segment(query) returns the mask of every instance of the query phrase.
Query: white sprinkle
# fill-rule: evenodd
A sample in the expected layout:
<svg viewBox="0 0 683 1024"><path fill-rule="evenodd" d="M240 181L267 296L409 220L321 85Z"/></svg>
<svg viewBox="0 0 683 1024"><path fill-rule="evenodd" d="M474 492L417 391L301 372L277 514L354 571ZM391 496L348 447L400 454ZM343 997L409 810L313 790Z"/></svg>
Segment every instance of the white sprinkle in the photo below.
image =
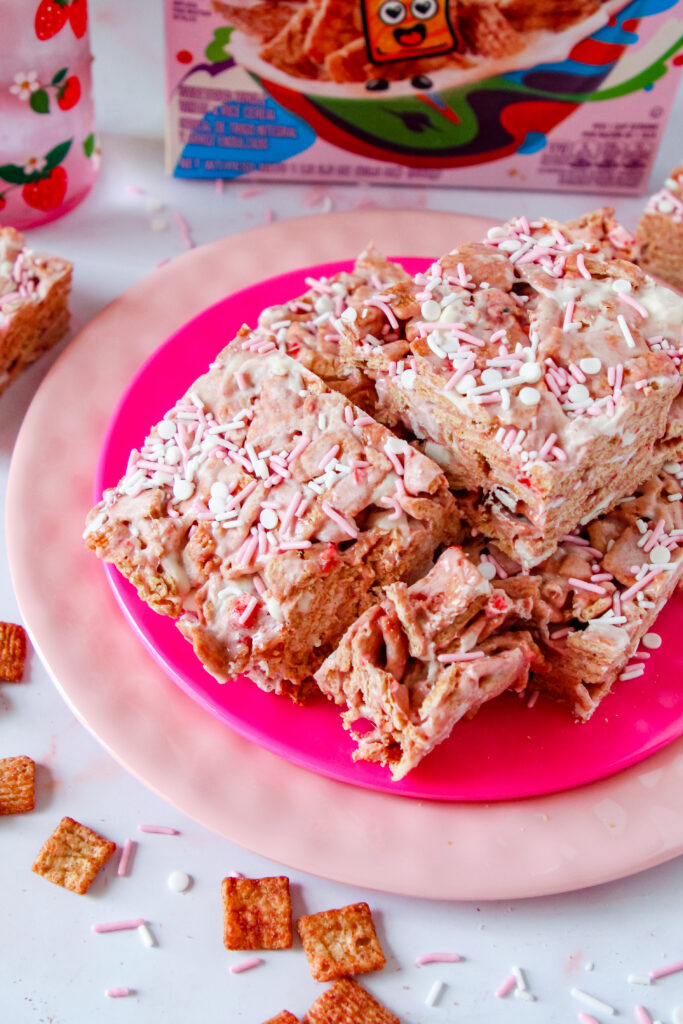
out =
<svg viewBox="0 0 683 1024"><path fill-rule="evenodd" d="M575 987L570 990L571 996L575 999L582 1002L596 1010L600 1011L613 1016L617 1013L614 1007L591 995Z"/></svg>
<svg viewBox="0 0 683 1024"><path fill-rule="evenodd" d="M602 364L600 359L596 357L584 357L579 362L579 367L585 374L590 375L596 374L601 371Z"/></svg>
<svg viewBox="0 0 683 1024"><path fill-rule="evenodd" d="M146 923L143 923L138 926L138 932L143 943L149 948L155 947L157 944L156 939Z"/></svg>
<svg viewBox="0 0 683 1024"><path fill-rule="evenodd" d="M667 495L667 500L670 502L674 502L679 501L683 499L683 494L679 493Z"/></svg>
<svg viewBox="0 0 683 1024"><path fill-rule="evenodd" d="M626 293L632 291L632 285L628 280L624 279L617 279L612 281L612 286L613 290L618 293Z"/></svg>
<svg viewBox="0 0 683 1024"><path fill-rule="evenodd" d="M630 330L622 313L617 316L617 321L624 337L629 348L635 348L636 345Z"/></svg>
<svg viewBox="0 0 683 1024"><path fill-rule="evenodd" d="M568 391L568 398L571 403L582 404L590 400L591 397L588 389L584 384L576 383L571 385Z"/></svg>
<svg viewBox="0 0 683 1024"><path fill-rule="evenodd" d="M536 388L530 387L523 387L519 393L519 401L525 406L530 407L536 405L540 402L540 393Z"/></svg>
<svg viewBox="0 0 683 1024"><path fill-rule="evenodd" d="M190 481L182 479L175 479L173 486L174 497L178 500L186 500L191 497L195 490L195 485Z"/></svg>
<svg viewBox="0 0 683 1024"><path fill-rule="evenodd" d="M536 1001L536 997L529 990L525 989L516 988L513 994L517 998L530 1002Z"/></svg>
<svg viewBox="0 0 683 1024"><path fill-rule="evenodd" d="M266 508L261 511L259 518L259 522L266 530L270 530L274 529L278 526L279 518L276 511L274 509Z"/></svg>
<svg viewBox="0 0 683 1024"><path fill-rule="evenodd" d="M185 892L189 887L191 883L190 877L185 871L177 870L171 873L168 878L167 883L170 889L174 892L178 893Z"/></svg>
<svg viewBox="0 0 683 1024"><path fill-rule="evenodd" d="M438 980L433 983L425 999L425 1004L430 1007L436 1005L446 987L443 981Z"/></svg>
<svg viewBox="0 0 683 1024"><path fill-rule="evenodd" d="M642 637L642 645L648 649L655 650L659 648L662 644L662 638L657 632L649 632Z"/></svg>
<svg viewBox="0 0 683 1024"><path fill-rule="evenodd" d="M513 239L506 239L500 243L499 248L500 250L508 252L514 252L522 248L522 243L520 240L512 238Z"/></svg>
<svg viewBox="0 0 683 1024"><path fill-rule="evenodd" d="M350 307L346 307L341 314L340 319L346 324L352 324L356 322L358 315L356 309Z"/></svg>
<svg viewBox="0 0 683 1024"><path fill-rule="evenodd" d="M519 375L524 382L532 384L537 382L541 379L542 373L542 369L540 365L534 362L529 362L522 365L519 370Z"/></svg>
<svg viewBox="0 0 683 1024"><path fill-rule="evenodd" d="M403 371L400 378L400 382L402 387L409 389L413 387L416 381L417 377L416 371L410 368Z"/></svg>
<svg viewBox="0 0 683 1024"><path fill-rule="evenodd" d="M680 472L680 462L668 462L663 465L663 470L668 473L674 474Z"/></svg>
<svg viewBox="0 0 683 1024"><path fill-rule="evenodd" d="M440 303L432 299L431 299L424 302L421 306L421 314L424 320L432 322L438 321L441 314L441 308Z"/></svg>
<svg viewBox="0 0 683 1024"><path fill-rule="evenodd" d="M456 389L459 393L464 395L475 387L476 387L476 379L471 374L467 374L456 384Z"/></svg>
<svg viewBox="0 0 683 1024"><path fill-rule="evenodd" d="M651 563L657 565L665 565L671 561L671 554L668 548L662 545L657 545L649 552Z"/></svg>
<svg viewBox="0 0 683 1024"><path fill-rule="evenodd" d="M515 978L518 990L524 991L528 991L528 985L524 971L519 966L513 966L511 970Z"/></svg>
<svg viewBox="0 0 683 1024"><path fill-rule="evenodd" d="M590 961L588 961L584 966L584 970L589 972L593 971L595 966L594 962Z"/></svg>
<svg viewBox="0 0 683 1024"><path fill-rule="evenodd" d="M481 561L477 567L481 575L487 580L492 580L496 575L496 570L493 563Z"/></svg>
<svg viewBox="0 0 683 1024"><path fill-rule="evenodd" d="M157 431L160 437L166 440L168 440L175 436L176 432L176 424L171 420L163 420L158 424Z"/></svg>
<svg viewBox="0 0 683 1024"><path fill-rule="evenodd" d="M489 384L498 385L502 379L502 373L496 368L487 367L481 374L481 379L484 384Z"/></svg>
<svg viewBox="0 0 683 1024"><path fill-rule="evenodd" d="M650 985L652 980L649 977L632 974L627 975L627 981L629 984Z"/></svg>

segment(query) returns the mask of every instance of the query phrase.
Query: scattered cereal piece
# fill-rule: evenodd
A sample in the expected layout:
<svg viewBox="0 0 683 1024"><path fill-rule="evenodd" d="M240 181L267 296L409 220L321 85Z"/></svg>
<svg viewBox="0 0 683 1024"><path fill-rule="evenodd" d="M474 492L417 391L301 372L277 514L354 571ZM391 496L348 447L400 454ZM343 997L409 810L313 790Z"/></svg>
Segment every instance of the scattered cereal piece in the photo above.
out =
<svg viewBox="0 0 683 1024"><path fill-rule="evenodd" d="M22 680L26 653L26 634L24 629L21 625L10 623L0 622L0 680L11 682L18 682Z"/></svg>
<svg viewBox="0 0 683 1024"><path fill-rule="evenodd" d="M191 878L185 871L177 870L172 872L168 879L168 886L173 892L180 893L187 891L191 884Z"/></svg>
<svg viewBox="0 0 683 1024"><path fill-rule="evenodd" d="M301 917L296 924L313 977L319 981L329 981L349 975L362 974L381 969L385 966L386 960L376 935L369 906L364 901L348 906Z"/></svg>
<svg viewBox="0 0 683 1024"><path fill-rule="evenodd" d="M269 1020L264 1022L264 1024L299 1024L298 1018L297 1018L292 1014L285 1010Z"/></svg>
<svg viewBox="0 0 683 1024"><path fill-rule="evenodd" d="M425 998L425 1005L430 1006L430 1007L436 1005L441 997L446 986L444 982L440 980L436 980L433 984Z"/></svg>
<svg viewBox="0 0 683 1024"><path fill-rule="evenodd" d="M244 972L260 966L263 962L262 958L258 957L252 957L239 962L230 966L230 972L236 974Z"/></svg>
<svg viewBox="0 0 683 1024"><path fill-rule="evenodd" d="M31 758L22 755L0 759L0 815L29 812L35 808L35 764Z"/></svg>
<svg viewBox="0 0 683 1024"><path fill-rule="evenodd" d="M312 1005L303 1019L302 1024L373 1024L400 1024L399 1018L389 1011L358 983L350 979L339 979Z"/></svg>
<svg viewBox="0 0 683 1024"><path fill-rule="evenodd" d="M32 870L52 882L80 894L85 894L102 866L110 859L116 848L116 844L106 839L87 827L65 816L43 846L32 866Z"/></svg>
<svg viewBox="0 0 683 1024"><path fill-rule="evenodd" d="M291 904L289 890L289 879L285 876L256 879L227 877L222 880L222 891L224 910L224 944L227 949L237 950L290 948L292 943Z"/></svg>

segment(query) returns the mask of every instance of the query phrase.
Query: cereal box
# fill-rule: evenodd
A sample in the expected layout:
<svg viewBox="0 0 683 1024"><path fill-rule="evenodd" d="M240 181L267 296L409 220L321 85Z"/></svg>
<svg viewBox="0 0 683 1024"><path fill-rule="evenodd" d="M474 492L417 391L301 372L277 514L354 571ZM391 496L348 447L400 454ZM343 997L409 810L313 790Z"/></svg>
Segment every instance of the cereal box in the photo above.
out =
<svg viewBox="0 0 683 1024"><path fill-rule="evenodd" d="M324 0L165 0L167 47L167 171L177 177L336 182L427 183L441 185L637 193L646 188L650 167L663 133L683 65L683 0Z"/></svg>

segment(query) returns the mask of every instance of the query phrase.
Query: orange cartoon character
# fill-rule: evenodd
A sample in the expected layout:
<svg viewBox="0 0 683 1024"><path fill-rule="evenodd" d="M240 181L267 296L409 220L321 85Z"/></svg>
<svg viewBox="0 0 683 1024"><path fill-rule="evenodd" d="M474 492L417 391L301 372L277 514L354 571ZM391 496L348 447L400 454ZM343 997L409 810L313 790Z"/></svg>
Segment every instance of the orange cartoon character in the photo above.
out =
<svg viewBox="0 0 683 1024"><path fill-rule="evenodd" d="M421 58L445 54L455 49L458 42L449 17L449 0L361 0L361 5L366 43L370 60L377 64L413 58Z"/></svg>

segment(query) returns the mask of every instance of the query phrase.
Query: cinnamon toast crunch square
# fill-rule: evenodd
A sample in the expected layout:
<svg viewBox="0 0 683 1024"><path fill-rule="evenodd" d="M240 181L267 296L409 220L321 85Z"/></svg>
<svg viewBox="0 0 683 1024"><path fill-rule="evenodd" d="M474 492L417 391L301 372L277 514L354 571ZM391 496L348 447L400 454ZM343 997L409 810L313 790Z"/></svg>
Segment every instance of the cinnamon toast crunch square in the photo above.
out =
<svg viewBox="0 0 683 1024"><path fill-rule="evenodd" d="M318 981L324 982L351 975L363 974L382 969L385 965L386 960L376 934L369 906L364 901L352 905L304 916L297 921L297 927L313 977Z"/></svg>
<svg viewBox="0 0 683 1024"><path fill-rule="evenodd" d="M23 627L17 624L0 622L0 681L17 682L22 681L27 648L26 633Z"/></svg>
<svg viewBox="0 0 683 1024"><path fill-rule="evenodd" d="M291 1013L285 1010L275 1016L264 1022L264 1024L299 1024L299 1019Z"/></svg>
<svg viewBox="0 0 683 1024"><path fill-rule="evenodd" d="M69 817L64 817L53 833L42 847L32 867L33 871L54 883L79 894L85 894L99 871L112 856L116 848L116 844Z"/></svg>
<svg viewBox="0 0 683 1024"><path fill-rule="evenodd" d="M400 1024L399 1018L380 1003L365 989L359 983L347 978L336 980L309 1009L301 1024Z"/></svg>
<svg viewBox="0 0 683 1024"><path fill-rule="evenodd" d="M35 805L35 764L31 758L26 756L18 756L0 759L0 815L23 813L33 810Z"/></svg>
<svg viewBox="0 0 683 1024"><path fill-rule="evenodd" d="M255 879L227 877L222 881L222 893L224 913L224 946L231 950L280 949L290 948L292 944L291 903L289 891L289 880L285 875Z"/></svg>

